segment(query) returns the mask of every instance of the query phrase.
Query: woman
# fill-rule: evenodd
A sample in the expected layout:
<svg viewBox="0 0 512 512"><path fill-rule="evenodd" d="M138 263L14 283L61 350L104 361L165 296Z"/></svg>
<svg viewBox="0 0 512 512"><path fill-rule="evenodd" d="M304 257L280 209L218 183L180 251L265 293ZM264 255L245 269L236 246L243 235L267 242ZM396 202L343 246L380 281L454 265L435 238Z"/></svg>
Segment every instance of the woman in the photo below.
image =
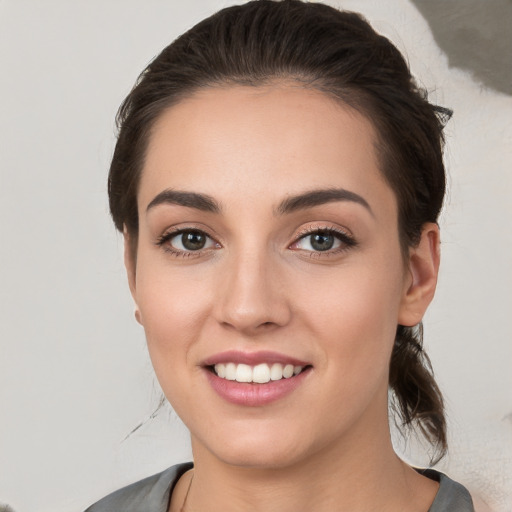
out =
<svg viewBox="0 0 512 512"><path fill-rule="evenodd" d="M444 197L445 177L442 156L442 121L447 112L429 104L412 79L404 59L389 41L375 33L361 17L316 3L259 1L225 9L200 23L169 46L146 69L119 111L119 136L109 176L110 207L117 228L124 233L126 269L138 320L144 327L151 359L164 393L190 431L195 464L180 465L121 490L92 506L88 511L307 511L473 511L470 495L462 486L431 470L415 470L397 457L391 444L388 419L388 387L393 391L392 403L404 428L414 427L431 443L433 463L446 452L446 437L442 398L421 345L421 320L434 294L439 266L439 232L437 221Z"/></svg>

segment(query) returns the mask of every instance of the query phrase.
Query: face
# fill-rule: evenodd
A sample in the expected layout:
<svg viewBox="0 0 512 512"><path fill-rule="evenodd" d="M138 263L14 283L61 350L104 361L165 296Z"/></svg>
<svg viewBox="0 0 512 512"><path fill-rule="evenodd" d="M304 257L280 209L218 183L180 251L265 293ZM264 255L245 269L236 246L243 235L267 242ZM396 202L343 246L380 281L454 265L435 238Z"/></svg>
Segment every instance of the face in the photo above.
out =
<svg viewBox="0 0 512 512"><path fill-rule="evenodd" d="M320 93L288 84L263 87L229 87L204 90L166 111L155 125L149 144L138 195L139 233L136 259L126 252L130 284L157 377L169 401L191 431L194 455L250 467L285 466L323 452L336 453L364 440L387 434L387 395L388 367L397 324L411 322L409 298L415 275L402 257L399 242L396 198L380 173L374 149L375 134L370 123L359 114Z"/></svg>

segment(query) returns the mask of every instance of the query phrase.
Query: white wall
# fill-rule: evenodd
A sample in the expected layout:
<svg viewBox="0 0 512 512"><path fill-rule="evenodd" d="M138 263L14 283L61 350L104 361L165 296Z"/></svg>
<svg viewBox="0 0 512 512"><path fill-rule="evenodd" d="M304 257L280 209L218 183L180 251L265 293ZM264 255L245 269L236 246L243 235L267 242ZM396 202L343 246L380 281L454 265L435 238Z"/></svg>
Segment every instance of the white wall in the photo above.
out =
<svg viewBox="0 0 512 512"><path fill-rule="evenodd" d="M147 355L142 331L134 321L122 264L121 243L108 217L105 181L114 141L114 117L117 107L146 63L174 37L216 9L235 2L216 0L88 0L0 0L0 301L0 502L7 502L18 512L78 512L108 491L190 457L187 435L179 420L167 409L123 442L123 438L154 409L160 397ZM332 3L359 11L407 53L413 70L432 93L433 100L456 110L448 129L447 161L450 174L450 195L443 220L443 265L437 298L426 320L426 343L448 403L451 429L451 452L441 467L482 496L498 512L512 511L512 345L510 341L512 309L512 152L512 98L484 88L463 72L447 68L447 59L437 47L426 22L408 1L352 0Z"/></svg>

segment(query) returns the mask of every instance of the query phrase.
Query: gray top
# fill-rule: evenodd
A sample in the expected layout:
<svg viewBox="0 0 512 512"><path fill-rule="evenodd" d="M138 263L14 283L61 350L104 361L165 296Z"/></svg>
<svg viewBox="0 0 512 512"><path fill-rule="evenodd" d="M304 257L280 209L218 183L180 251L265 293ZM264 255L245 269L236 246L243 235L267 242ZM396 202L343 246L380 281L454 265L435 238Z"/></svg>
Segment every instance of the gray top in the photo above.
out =
<svg viewBox="0 0 512 512"><path fill-rule="evenodd" d="M193 467L192 462L173 466L164 471L123 488L109 495L87 509L85 512L167 512L172 491L179 478L187 471ZM470 494L462 485L452 480L445 475L434 470L417 470L422 474L434 480L439 481L440 486L433 503L428 512L475 512Z"/></svg>

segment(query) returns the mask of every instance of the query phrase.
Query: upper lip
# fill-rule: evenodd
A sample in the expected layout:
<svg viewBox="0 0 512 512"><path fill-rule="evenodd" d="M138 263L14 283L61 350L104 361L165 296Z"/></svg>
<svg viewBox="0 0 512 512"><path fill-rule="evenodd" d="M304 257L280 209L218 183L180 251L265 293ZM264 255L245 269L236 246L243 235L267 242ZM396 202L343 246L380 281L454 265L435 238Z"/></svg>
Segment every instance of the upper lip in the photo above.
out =
<svg viewBox="0 0 512 512"><path fill-rule="evenodd" d="M203 363L204 366L212 366L216 364L225 363L246 364L252 366L264 363L274 364L275 363L279 363L284 365L291 364L295 366L307 366L309 363L287 355L271 351L246 352L235 350L230 350L219 353L207 358Z"/></svg>

